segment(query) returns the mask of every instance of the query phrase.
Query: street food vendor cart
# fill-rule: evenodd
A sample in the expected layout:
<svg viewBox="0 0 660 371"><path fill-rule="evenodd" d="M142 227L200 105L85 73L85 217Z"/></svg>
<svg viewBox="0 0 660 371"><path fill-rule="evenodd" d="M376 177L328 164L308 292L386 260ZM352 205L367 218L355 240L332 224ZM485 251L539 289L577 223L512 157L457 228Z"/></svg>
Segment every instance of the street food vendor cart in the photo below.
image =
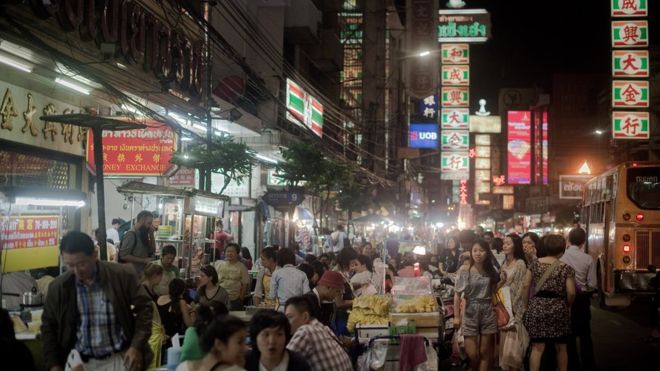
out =
<svg viewBox="0 0 660 371"><path fill-rule="evenodd" d="M185 277L188 278L196 271L193 266L193 259L199 265L201 261L214 259L213 253L215 249L208 249L212 256L203 256L206 246L213 244L213 240L207 238L213 230L214 221L223 216L225 204L229 197L189 188L183 189L150 184L134 181L125 184L117 188L118 192L127 196L131 202L131 220L134 220L135 206L138 197L141 204L145 203L144 199L149 197L153 198L149 203L158 205L157 210L161 217L161 223L156 234L156 240L158 251L163 244L173 244L177 249L177 254L181 259L180 268L185 269ZM201 257L196 254L201 250Z"/></svg>

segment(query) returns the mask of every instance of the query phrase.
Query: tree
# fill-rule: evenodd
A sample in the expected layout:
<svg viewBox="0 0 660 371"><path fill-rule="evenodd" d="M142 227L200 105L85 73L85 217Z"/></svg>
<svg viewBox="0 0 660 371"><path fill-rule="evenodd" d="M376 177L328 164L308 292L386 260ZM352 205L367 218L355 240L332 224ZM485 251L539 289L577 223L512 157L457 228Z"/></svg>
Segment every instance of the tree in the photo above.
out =
<svg viewBox="0 0 660 371"><path fill-rule="evenodd" d="M170 162L180 166L184 166L201 170L222 174L224 182L219 193L222 194L230 183L233 181L240 185L246 177L250 177L252 168L255 163L255 151L249 148L246 144L242 143L234 142L232 136L215 136L209 145L198 145L182 150L176 152Z"/></svg>
<svg viewBox="0 0 660 371"><path fill-rule="evenodd" d="M351 219L352 212L360 212L369 208L372 202L370 195L366 186L353 180L352 180L341 186L341 189L337 196L337 201L339 206L342 210L346 210L349 214L349 219Z"/></svg>

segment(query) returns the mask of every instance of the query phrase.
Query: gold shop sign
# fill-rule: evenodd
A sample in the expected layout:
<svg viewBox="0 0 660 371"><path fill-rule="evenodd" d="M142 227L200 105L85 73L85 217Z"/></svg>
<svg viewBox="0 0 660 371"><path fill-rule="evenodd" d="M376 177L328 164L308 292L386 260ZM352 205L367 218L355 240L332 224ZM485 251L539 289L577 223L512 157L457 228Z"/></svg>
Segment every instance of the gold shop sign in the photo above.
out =
<svg viewBox="0 0 660 371"><path fill-rule="evenodd" d="M0 139L66 153L78 156L84 156L86 129L81 127L65 124L44 121L38 118L43 116L72 113L77 113L81 111L78 107L55 100L41 94L13 85L0 81Z"/></svg>

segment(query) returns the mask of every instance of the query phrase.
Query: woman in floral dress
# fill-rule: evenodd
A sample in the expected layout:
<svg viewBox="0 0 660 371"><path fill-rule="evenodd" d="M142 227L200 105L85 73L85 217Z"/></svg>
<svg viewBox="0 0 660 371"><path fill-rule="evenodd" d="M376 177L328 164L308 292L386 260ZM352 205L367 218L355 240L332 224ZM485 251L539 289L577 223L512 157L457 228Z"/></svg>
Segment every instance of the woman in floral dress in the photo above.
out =
<svg viewBox="0 0 660 371"><path fill-rule="evenodd" d="M529 333L531 341L530 370L535 371L540 369L541 360L546 344L555 346L557 357L557 364L560 371L567 370L568 360L566 342L570 334L570 314L569 310L575 297L574 269L558 260L564 252L566 244L565 239L560 235L546 235L543 242L547 256L540 258L530 266L532 274L529 280L533 285L535 293L534 297L530 300L528 308L524 318L524 323ZM543 275L549 269L553 269L544 282L540 282Z"/></svg>

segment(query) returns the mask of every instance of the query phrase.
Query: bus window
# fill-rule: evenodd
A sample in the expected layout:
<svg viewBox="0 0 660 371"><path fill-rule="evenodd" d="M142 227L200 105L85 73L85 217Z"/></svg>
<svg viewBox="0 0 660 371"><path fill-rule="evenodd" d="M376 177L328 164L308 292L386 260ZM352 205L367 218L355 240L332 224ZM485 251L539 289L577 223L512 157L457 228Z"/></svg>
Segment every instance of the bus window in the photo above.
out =
<svg viewBox="0 0 660 371"><path fill-rule="evenodd" d="M629 168L627 175L627 191L629 199L633 202L640 208L645 209L660 209L660 175L660 167L638 167L636 168Z"/></svg>

